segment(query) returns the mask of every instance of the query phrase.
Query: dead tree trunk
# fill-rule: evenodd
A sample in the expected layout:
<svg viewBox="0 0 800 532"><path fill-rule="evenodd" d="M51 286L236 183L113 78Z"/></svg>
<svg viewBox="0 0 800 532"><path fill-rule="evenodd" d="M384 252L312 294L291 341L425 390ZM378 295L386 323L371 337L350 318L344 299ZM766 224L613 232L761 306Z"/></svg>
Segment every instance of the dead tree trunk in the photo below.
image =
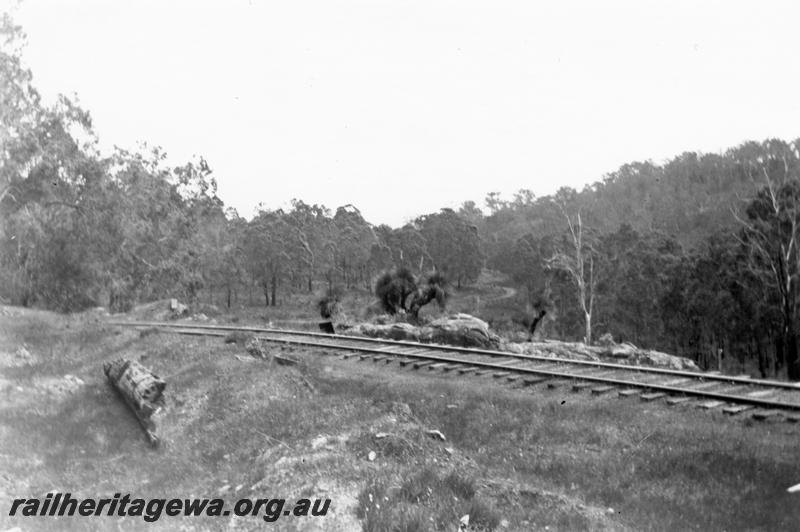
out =
<svg viewBox="0 0 800 532"><path fill-rule="evenodd" d="M537 326L546 315L546 310L540 310L539 314L533 318L529 328L529 342L533 341L534 335L536 331Z"/></svg>
<svg viewBox="0 0 800 532"><path fill-rule="evenodd" d="M112 362L106 362L103 366L104 371L110 383L121 396L132 411L145 431L151 444L157 446L160 442L156 425L157 415L162 409L164 403L163 398L163 391L166 385L165 381L137 362L125 359L118 359Z"/></svg>

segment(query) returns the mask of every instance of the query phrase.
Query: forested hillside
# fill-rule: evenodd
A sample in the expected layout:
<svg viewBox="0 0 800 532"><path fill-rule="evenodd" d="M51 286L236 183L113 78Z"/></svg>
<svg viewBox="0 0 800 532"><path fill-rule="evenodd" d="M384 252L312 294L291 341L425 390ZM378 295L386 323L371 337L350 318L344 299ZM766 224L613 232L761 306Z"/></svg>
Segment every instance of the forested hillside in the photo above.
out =
<svg viewBox="0 0 800 532"><path fill-rule="evenodd" d="M798 221L798 188L800 184L800 142L771 139L760 143L748 142L718 155L685 153L659 166L651 162L628 164L580 192L564 188L552 197L535 198L529 191L520 191L512 201L502 201L497 194L487 197L490 214L479 221L489 266L509 274L519 284L526 287L532 305L554 311L550 333L557 336L590 339L609 332L614 338L691 356L707 368L720 364L720 357L734 357L744 369L753 361L764 376L787 369L794 379L800 376L797 363ZM461 211L474 212L474 204Z"/></svg>
<svg viewBox="0 0 800 532"><path fill-rule="evenodd" d="M484 211L474 202L422 216L404 227L372 226L352 204L333 209L295 199L287 210L261 208L251 220L241 217L218 197L213 163L202 158L170 166L162 148L142 146L133 151L117 148L111 155L100 152L89 112L66 96L51 104L43 102L21 58L23 33L6 14L0 28L0 294L4 302L69 311L99 305L121 312L135 303L169 295L194 300L201 296L219 304L278 304L290 294L335 287L370 291L378 273L403 266L418 274L439 270L458 289L475 281L485 266L505 273L522 292L518 312L546 311L545 335L591 342L609 332L615 339L688 356L711 368L724 357L755 365L762 374L800 378L797 344L800 196L800 140L749 142L719 154L684 153L665 163L640 162L628 164L581 191L563 188L553 196L537 197L524 189L508 202L497 193L487 195Z"/></svg>

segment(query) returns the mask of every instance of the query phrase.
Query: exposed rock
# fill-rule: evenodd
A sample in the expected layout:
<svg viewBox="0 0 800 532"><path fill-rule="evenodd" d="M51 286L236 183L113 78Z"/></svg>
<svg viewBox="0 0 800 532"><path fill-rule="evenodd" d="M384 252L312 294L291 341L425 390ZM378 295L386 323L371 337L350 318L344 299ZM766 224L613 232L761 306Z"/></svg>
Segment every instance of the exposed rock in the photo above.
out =
<svg viewBox="0 0 800 532"><path fill-rule="evenodd" d="M502 350L510 352L516 354L525 354L524 346L519 343L509 343L511 342L502 344Z"/></svg>
<svg viewBox="0 0 800 532"><path fill-rule="evenodd" d="M181 317L187 315L189 311L188 307L183 304L179 303L176 307L172 312L173 317Z"/></svg>
<svg viewBox="0 0 800 532"><path fill-rule="evenodd" d="M639 348L629 343L616 344L611 335L607 333L601 336L596 346L588 346L582 343L557 341L517 342L502 341L499 336L493 333L486 322L468 314L455 314L439 318L427 325L418 327L404 322L398 322L385 324L375 323L363 323L350 328L349 333L378 338L383 338L499 350L517 354L524 354L545 357L589 361L605 361L623 364L651 366L690 371L700 371L695 363L688 359L655 351ZM389 318L380 315L375 321L382 321Z"/></svg>
<svg viewBox="0 0 800 532"><path fill-rule="evenodd" d="M685 358L656 351L639 348L629 343L618 344L609 342L607 337L605 346L587 346L582 343L560 342L554 341L527 343L505 343L500 346L502 350L514 353L554 358L560 358L572 360L602 361L621 364L650 366L689 371L700 371L694 362Z"/></svg>
<svg viewBox="0 0 800 532"><path fill-rule="evenodd" d="M420 336L422 341L469 347L496 348L500 345L500 338L490 330L486 322L468 314L456 314L439 318L430 323L428 327L424 327Z"/></svg>
<svg viewBox="0 0 800 532"><path fill-rule="evenodd" d="M642 365L662 367L671 369L693 371L699 371L699 369L693 361L685 358L652 350L638 348L634 345L630 343L616 344L612 338L609 342L610 334L607 339L606 337L604 344L595 348L601 359L613 359L615 362L633 365Z"/></svg>
<svg viewBox="0 0 800 532"><path fill-rule="evenodd" d="M470 347L497 348L500 343L500 338L490 330L486 322L468 314L456 314L439 318L426 326L419 327L403 322L399 322L387 324L371 323L360 324L350 329L351 333L360 334L371 337L444 344Z"/></svg>
<svg viewBox="0 0 800 532"><path fill-rule="evenodd" d="M351 331L365 336L379 338L386 338L398 340L420 341L420 333L418 328L408 323L394 323L385 325L365 323L354 327Z"/></svg>
<svg viewBox="0 0 800 532"><path fill-rule="evenodd" d="M189 310L187 306L181 303L176 299L172 298L174 299L170 299L169 305L169 309L172 313L172 317L175 318L181 317L188 314Z"/></svg>
<svg viewBox="0 0 800 532"><path fill-rule="evenodd" d="M617 344L612 342L598 346L604 349L602 350L601 356L620 359L627 359L635 355L640 350L634 345L629 343Z"/></svg>
<svg viewBox="0 0 800 532"><path fill-rule="evenodd" d="M442 432L438 430L432 429L433 430L428 430L426 431L426 435L430 436L436 439L438 439L442 441L446 441L446 437L445 436Z"/></svg>
<svg viewBox="0 0 800 532"><path fill-rule="evenodd" d="M575 343L549 341L545 342L519 343L501 343L500 350L506 351L514 353L553 358L562 358L572 360L598 361L599 357L592 348L580 343Z"/></svg>
<svg viewBox="0 0 800 532"><path fill-rule="evenodd" d="M655 351L637 349L631 357L627 358L627 363L635 365L647 365L687 371L701 371L694 362L686 358Z"/></svg>

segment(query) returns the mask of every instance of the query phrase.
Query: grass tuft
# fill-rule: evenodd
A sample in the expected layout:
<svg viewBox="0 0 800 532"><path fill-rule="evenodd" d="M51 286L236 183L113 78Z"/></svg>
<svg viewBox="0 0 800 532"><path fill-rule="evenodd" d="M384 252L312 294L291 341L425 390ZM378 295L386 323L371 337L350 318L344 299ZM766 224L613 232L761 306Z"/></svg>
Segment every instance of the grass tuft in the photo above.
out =
<svg viewBox="0 0 800 532"><path fill-rule="evenodd" d="M415 472L401 473L394 485L387 476L372 478L359 495L356 514L362 521L362 530L366 532L423 531L437 531L454 530L461 516L469 513L471 530L491 531L496 529L500 521L499 513L486 501L477 497L474 482L454 471L440 477L432 466L427 466Z"/></svg>
<svg viewBox="0 0 800 532"><path fill-rule="evenodd" d="M454 471L452 471L442 479L442 484L456 496L465 500L471 500L475 495L477 490L475 480L472 478L463 476Z"/></svg>
<svg viewBox="0 0 800 532"><path fill-rule="evenodd" d="M399 491L398 496L402 499L411 503L417 503L426 501L439 487L439 479L434 471L429 468L425 468L420 471L405 479L401 485Z"/></svg>
<svg viewBox="0 0 800 532"><path fill-rule="evenodd" d="M499 512L490 505L484 501L479 499L472 499L464 509L463 513L469 516L469 522L472 530L481 531L490 531L494 530L499 526L501 518Z"/></svg>
<svg viewBox="0 0 800 532"><path fill-rule="evenodd" d="M151 328L146 328L141 330L139 333L139 338L142 339L147 338L147 337L161 333L161 330L155 327L149 327Z"/></svg>

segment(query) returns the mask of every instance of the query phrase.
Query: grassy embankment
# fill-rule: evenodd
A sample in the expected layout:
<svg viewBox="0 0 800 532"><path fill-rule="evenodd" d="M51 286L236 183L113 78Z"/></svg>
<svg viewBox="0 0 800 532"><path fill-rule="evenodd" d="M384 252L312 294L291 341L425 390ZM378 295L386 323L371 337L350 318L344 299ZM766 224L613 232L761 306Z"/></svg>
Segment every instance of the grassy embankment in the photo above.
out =
<svg viewBox="0 0 800 532"><path fill-rule="evenodd" d="M23 530L136 530L145 528L140 518L8 518L7 512L13 497L38 496L57 490L98 497L127 492L144 497L222 497L232 502L241 497L331 497L332 513L326 518L285 518L272 526L280 530L379 530L388 523L406 530L453 530L460 515L471 513L474 523L499 526L500 530L619 530L793 530L800 521L800 499L785 490L800 481L800 429L794 425L737 421L710 413L615 398L592 398L567 392L511 389L481 378L464 380L342 361L322 352L292 351L300 366L286 367L248 358L239 346L219 340L113 330L84 317L65 317L13 309L17 315L0 317L2 365L0 425L0 530L17 525ZM120 356L136 358L168 380L164 448L151 451L137 423L103 380L101 362ZM260 518L162 518L147 529L226 529L233 520L238 530L262 530L266 525ZM18 365L10 354L24 344L33 358L28 365ZM85 382L71 391L58 386L68 373ZM427 429L439 429L448 439L443 442L424 434Z"/></svg>

